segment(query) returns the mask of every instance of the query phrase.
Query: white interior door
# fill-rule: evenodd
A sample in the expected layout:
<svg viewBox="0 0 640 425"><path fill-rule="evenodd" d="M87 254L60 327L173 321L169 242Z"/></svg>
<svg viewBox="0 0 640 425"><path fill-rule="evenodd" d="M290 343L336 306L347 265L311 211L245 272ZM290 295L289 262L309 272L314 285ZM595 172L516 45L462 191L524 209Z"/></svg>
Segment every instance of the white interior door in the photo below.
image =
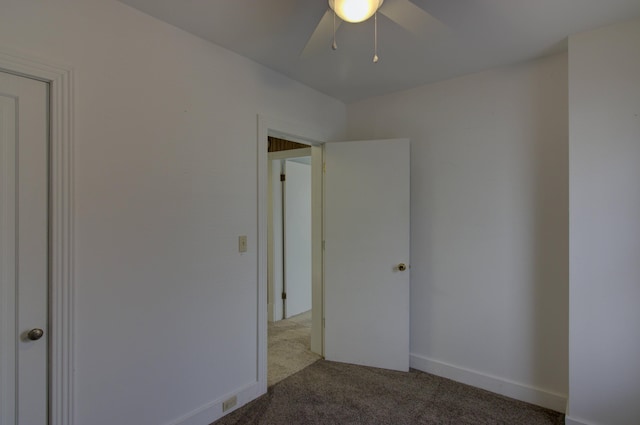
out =
<svg viewBox="0 0 640 425"><path fill-rule="evenodd" d="M286 160L285 171L286 178L285 183L284 211L285 217L284 223L285 277L286 293L285 306L285 317L289 318L307 311L311 310L312 272L312 257L311 184L311 157Z"/></svg>
<svg viewBox="0 0 640 425"><path fill-rule="evenodd" d="M409 369L409 298L410 282L408 266L410 251L410 140L390 140L326 143L325 148L325 296L325 357L329 360L404 371ZM408 268L403 271L402 263Z"/></svg>
<svg viewBox="0 0 640 425"><path fill-rule="evenodd" d="M269 178L268 187L268 231L267 242L268 246L267 251L268 260L267 265L268 270L267 275L268 291L268 321L280 321L283 317L283 301L281 296L283 283L283 230L282 207L282 184L280 180L280 176L282 171L282 160L278 159L272 159L273 154L269 152L268 167L268 174Z"/></svg>
<svg viewBox="0 0 640 425"><path fill-rule="evenodd" d="M0 425L45 425L48 421L47 379L48 375L48 154L48 120L47 115L48 87L46 83L0 72L0 204L0 334ZM36 330L43 330L40 339Z"/></svg>

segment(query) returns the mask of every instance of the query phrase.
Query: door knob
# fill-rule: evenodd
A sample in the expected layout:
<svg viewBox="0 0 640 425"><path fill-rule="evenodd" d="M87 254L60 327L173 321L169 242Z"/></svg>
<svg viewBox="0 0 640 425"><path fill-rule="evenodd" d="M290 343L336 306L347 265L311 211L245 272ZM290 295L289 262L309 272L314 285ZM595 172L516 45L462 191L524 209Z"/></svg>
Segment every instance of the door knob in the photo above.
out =
<svg viewBox="0 0 640 425"><path fill-rule="evenodd" d="M44 335L44 331L42 329L38 328L34 328L27 333L27 338L30 340L35 341L40 339Z"/></svg>
<svg viewBox="0 0 640 425"><path fill-rule="evenodd" d="M399 271L405 271L407 269L407 265L404 263L400 263L397 267Z"/></svg>

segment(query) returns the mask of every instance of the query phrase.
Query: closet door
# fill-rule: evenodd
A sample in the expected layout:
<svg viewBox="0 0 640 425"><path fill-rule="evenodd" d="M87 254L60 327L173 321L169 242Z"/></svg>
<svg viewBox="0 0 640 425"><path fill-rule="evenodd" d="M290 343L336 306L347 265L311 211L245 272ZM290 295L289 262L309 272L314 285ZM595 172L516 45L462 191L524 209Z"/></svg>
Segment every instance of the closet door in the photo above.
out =
<svg viewBox="0 0 640 425"><path fill-rule="evenodd" d="M48 421L48 175L48 84L43 82L0 72L0 325L0 424L46 425Z"/></svg>

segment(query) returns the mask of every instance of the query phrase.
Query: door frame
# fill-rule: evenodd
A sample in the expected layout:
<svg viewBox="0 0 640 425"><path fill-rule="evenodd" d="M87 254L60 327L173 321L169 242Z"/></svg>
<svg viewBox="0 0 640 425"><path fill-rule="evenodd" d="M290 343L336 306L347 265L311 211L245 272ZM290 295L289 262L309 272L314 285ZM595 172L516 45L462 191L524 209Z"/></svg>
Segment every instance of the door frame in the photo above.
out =
<svg viewBox="0 0 640 425"><path fill-rule="evenodd" d="M321 129L308 125L289 122L258 114L257 119L257 179L258 207L257 264L258 268L257 343L258 359L256 379L258 383L258 391L260 395L267 392L267 324L268 320L267 307L267 250L268 178L268 136L276 137L313 146L320 146L332 136ZM316 316L312 325L312 330L319 326L321 335L320 339L323 345L324 336L321 328L322 318L325 314L322 310L323 297L322 288L322 261L318 265L315 259L321 255L322 228L313 230L314 245L312 249L313 263L312 300L312 309L318 310L322 313ZM320 185L311 189L321 195L322 175L322 164L316 164L315 170L319 174L311 185ZM318 274L321 279L317 285ZM323 211L319 211L321 217ZM321 353L324 347L320 347Z"/></svg>
<svg viewBox="0 0 640 425"><path fill-rule="evenodd" d="M73 69L69 66L60 65L16 51L0 48L0 71L47 82L49 86L49 215L49 296L49 424L54 425L73 425L75 416L74 370L75 366L75 338L74 243L74 217L73 120Z"/></svg>
<svg viewBox="0 0 640 425"><path fill-rule="evenodd" d="M273 152L268 152L268 211L267 230L268 238L267 253L268 257L267 264L268 310L268 321L273 322L281 320L284 310L284 303L282 298L276 298L274 275L275 262L274 255L274 238L273 223L275 206L273 203L273 170L272 161L281 160L286 160L291 158L310 157L312 154L311 147L305 148ZM283 266L283 282L285 282L285 272ZM281 213L284 214L284 208L281 208ZM284 203L284 192L282 199ZM285 262L287 258L282 258Z"/></svg>

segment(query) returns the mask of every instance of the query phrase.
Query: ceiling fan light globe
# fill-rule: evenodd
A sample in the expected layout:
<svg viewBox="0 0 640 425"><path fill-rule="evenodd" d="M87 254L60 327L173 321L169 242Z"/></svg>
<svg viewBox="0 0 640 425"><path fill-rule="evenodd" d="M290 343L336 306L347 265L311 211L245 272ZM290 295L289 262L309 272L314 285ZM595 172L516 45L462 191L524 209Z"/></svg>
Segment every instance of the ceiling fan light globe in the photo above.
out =
<svg viewBox="0 0 640 425"><path fill-rule="evenodd" d="M329 0L329 5L343 21L354 23L362 22L370 18L382 4L384 0Z"/></svg>

